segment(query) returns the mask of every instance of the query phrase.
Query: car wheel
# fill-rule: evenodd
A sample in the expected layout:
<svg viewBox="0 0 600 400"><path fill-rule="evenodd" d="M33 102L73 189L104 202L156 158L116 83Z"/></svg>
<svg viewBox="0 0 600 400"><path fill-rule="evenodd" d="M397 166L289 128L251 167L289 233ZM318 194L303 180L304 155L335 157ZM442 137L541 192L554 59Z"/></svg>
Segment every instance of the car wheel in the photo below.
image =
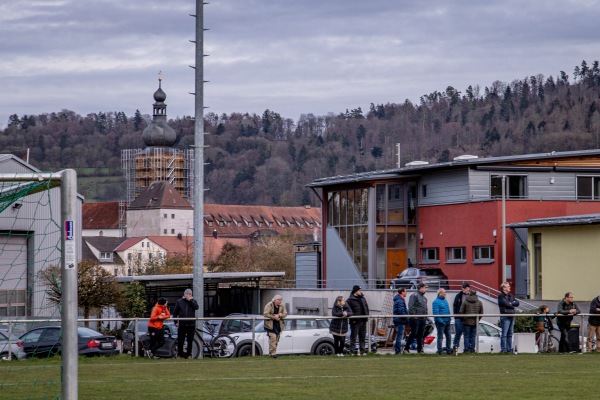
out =
<svg viewBox="0 0 600 400"><path fill-rule="evenodd" d="M4 353L0 353L0 361L7 361L12 360L12 361L16 360L16 356L14 355L12 355L7 352L2 352Z"/></svg>
<svg viewBox="0 0 600 400"><path fill-rule="evenodd" d="M323 342L325 343L321 343L316 347L315 352L316 355L326 356L335 354L334 353L334 348L332 344L327 342Z"/></svg>
<svg viewBox="0 0 600 400"><path fill-rule="evenodd" d="M252 356L252 348L251 344L245 344L241 346L240 346L236 354L237 357L243 357ZM258 356L259 352L258 349L257 348L255 352Z"/></svg>

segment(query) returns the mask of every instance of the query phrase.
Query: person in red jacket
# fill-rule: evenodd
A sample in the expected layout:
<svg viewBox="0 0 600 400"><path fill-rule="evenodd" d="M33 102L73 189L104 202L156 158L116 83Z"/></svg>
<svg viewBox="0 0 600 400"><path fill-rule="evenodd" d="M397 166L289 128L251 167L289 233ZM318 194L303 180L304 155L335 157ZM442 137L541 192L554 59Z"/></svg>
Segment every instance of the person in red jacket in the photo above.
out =
<svg viewBox="0 0 600 400"><path fill-rule="evenodd" d="M164 336L163 325L164 321L169 318L171 315L167 307L167 300L161 296L158 300L152 311L148 326L148 332L150 336L150 347L148 357L157 358L154 354L165 342Z"/></svg>

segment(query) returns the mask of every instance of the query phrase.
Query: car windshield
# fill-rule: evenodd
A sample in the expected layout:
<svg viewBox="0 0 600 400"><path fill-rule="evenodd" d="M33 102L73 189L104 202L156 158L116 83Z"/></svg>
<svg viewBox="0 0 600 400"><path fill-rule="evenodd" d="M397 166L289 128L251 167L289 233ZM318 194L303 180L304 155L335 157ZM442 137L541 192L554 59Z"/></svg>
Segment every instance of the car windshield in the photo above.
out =
<svg viewBox="0 0 600 400"><path fill-rule="evenodd" d="M424 275L431 276L439 276L443 275L442 271L439 269L435 269L431 268L433 269L423 269L421 270Z"/></svg>
<svg viewBox="0 0 600 400"><path fill-rule="evenodd" d="M78 336L83 337L95 337L102 336L102 334L89 328L83 327L78 327Z"/></svg>

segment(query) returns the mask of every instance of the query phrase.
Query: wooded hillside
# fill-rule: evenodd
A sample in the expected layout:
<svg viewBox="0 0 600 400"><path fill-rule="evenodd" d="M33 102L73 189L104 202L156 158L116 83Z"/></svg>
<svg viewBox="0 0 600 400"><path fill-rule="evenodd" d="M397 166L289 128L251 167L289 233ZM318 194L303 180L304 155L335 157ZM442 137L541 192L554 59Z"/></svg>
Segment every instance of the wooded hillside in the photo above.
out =
<svg viewBox="0 0 600 400"><path fill-rule="evenodd" d="M371 104L370 110L352 109L336 115L302 115L297 122L268 109L262 115L237 113L217 115L209 112L205 117L206 141L206 187L210 189L206 194L206 203L291 206L316 203L316 198L304 186L315 178L396 167L396 143L401 143L401 165L414 160L445 161L461 154L473 154L479 157L600 148L600 70L598 60L589 65L584 60L574 71L571 78L562 70L557 77L536 75L506 83L497 81L483 88L470 86L462 92L452 87L422 96L418 105L407 100L403 103ZM30 148L30 163L43 170L77 169L79 177L93 177L96 182L111 176L121 176L121 149L144 148L141 134L151 117L137 112L131 118L118 111L100 112L81 116L71 111L64 110L38 115L11 115L7 128L0 132L0 147L3 153L11 153L24 158ZM193 144L194 122L192 116L169 120L178 135L176 147L184 149ZM124 199L125 183L122 179L90 193L81 192L89 200L107 201Z"/></svg>

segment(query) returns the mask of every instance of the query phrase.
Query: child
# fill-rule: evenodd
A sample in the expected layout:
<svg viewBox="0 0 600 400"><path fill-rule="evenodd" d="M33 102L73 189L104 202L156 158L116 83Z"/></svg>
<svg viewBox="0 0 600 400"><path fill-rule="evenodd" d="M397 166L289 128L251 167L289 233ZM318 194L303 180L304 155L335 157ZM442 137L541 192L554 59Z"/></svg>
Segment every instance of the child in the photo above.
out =
<svg viewBox="0 0 600 400"><path fill-rule="evenodd" d="M549 310L549 306L545 305L540 306L536 317L534 317L534 321L537 322L536 338L536 342L538 346L540 352L547 352L547 339L548 335L547 331L552 330L552 319L555 317L552 314L548 315Z"/></svg>

